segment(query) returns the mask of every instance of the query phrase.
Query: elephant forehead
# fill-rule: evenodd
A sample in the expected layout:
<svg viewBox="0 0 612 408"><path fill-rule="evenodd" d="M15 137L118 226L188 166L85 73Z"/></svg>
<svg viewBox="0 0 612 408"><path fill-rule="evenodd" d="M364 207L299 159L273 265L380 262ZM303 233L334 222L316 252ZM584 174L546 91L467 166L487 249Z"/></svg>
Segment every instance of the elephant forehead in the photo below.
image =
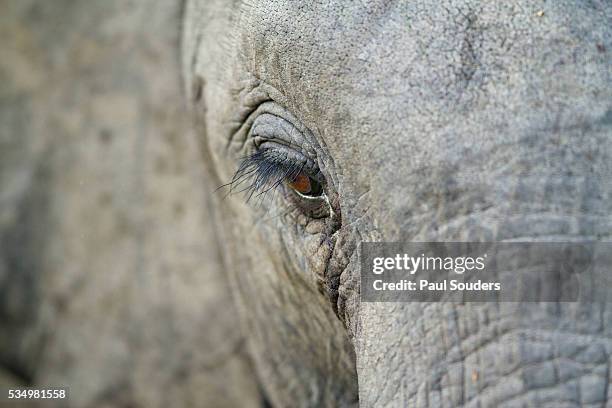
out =
<svg viewBox="0 0 612 408"><path fill-rule="evenodd" d="M524 69L535 60L550 64L562 62L563 48L572 50L592 39L590 51L595 51L597 40L605 37L606 13L612 7L601 5L602 10L569 2L556 2L544 12L540 1L523 1L501 4L495 2L453 1L376 2L311 2L305 3L290 1L254 2L244 7L239 25L244 29L241 38L247 68L259 78L295 93L324 95L320 99L328 99L330 93L348 93L354 96L403 96L413 102L449 101L470 86L481 87L491 81L507 79L507 71Z"/></svg>
<svg viewBox="0 0 612 408"><path fill-rule="evenodd" d="M610 93L605 85L609 79L609 32L606 28L612 9L609 2L541 1L496 2L484 1L421 1L406 2L296 2L291 1L253 2L243 10L240 26L245 28L241 40L245 63L249 72L283 92L298 115L311 127L317 129L339 164L358 161L372 168L402 162L401 166L419 168L433 161L459 160L467 149L492 149L494 145L520 139L538 129L549 127L563 128L597 120L606 115ZM462 148L447 148L458 143Z"/></svg>

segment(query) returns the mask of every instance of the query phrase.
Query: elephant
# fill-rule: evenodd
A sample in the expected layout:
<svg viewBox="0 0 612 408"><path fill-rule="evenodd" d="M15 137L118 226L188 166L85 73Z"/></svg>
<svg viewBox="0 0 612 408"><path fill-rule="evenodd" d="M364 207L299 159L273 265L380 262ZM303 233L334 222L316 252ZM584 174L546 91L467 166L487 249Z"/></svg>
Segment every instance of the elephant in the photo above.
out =
<svg viewBox="0 0 612 408"><path fill-rule="evenodd" d="M473 0L340 2L188 0L185 6L181 47L183 79L208 180L220 187L212 206L216 235L240 323L267 403L276 406L611 406L612 310L606 302L369 303L360 301L359 249L360 242L610 240L612 229L612 89L611 85L612 4L606 1L492 2Z"/></svg>
<svg viewBox="0 0 612 408"><path fill-rule="evenodd" d="M0 388L67 386L71 397L56 407L265 407L612 406L612 311L609 303L582 299L577 302L371 302L362 299L360 251L364 243L405 242L610 241L612 233L612 63L612 2L605 0L519 0L512 2L473 0L358 1L158 0L93 2L13 0L3 2L0 17L0 377Z"/></svg>

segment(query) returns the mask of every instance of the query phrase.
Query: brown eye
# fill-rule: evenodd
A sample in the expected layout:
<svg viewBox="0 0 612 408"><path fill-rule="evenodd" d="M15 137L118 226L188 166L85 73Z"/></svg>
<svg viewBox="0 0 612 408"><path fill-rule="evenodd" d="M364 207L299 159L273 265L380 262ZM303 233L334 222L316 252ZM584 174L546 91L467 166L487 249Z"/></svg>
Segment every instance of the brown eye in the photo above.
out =
<svg viewBox="0 0 612 408"><path fill-rule="evenodd" d="M315 180L303 172L300 172L290 180L287 181L288 186L292 189L301 194L305 196L312 197L316 197L322 195L322 188L320 184Z"/></svg>

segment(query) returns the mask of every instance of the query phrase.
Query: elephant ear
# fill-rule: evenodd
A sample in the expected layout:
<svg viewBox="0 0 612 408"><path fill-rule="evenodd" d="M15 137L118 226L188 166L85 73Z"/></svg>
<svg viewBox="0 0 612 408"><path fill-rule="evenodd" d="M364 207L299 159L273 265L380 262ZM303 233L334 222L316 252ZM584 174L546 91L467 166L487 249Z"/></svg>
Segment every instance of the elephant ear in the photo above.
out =
<svg viewBox="0 0 612 408"><path fill-rule="evenodd" d="M0 18L0 84L0 247L0 385L69 385L71 406L190 406L195 400L199 406L260 406L259 389L241 347L243 338L233 321L235 316L211 223L208 198L211 183L205 175L185 106L180 72L179 45L182 10L180 2L157 1L51 2L12 0L3 2Z"/></svg>

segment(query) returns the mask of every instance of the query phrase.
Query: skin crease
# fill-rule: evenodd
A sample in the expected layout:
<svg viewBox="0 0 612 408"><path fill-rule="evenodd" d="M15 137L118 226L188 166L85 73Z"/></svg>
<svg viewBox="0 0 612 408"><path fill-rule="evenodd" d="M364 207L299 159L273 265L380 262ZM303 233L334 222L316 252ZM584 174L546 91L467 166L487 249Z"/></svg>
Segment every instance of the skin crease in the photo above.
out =
<svg viewBox="0 0 612 408"><path fill-rule="evenodd" d="M612 4L606 1L520 1L511 3L478 1L350 2L228 2L191 0L186 4L183 32L183 74L196 121L209 177L220 185L231 179L249 145L248 126L262 105L295 126L291 137L300 149L315 157L326 179L331 216L315 221L295 210L282 196L256 204L237 194L218 200L215 215L217 232L238 312L265 396L273 406L578 406L607 406L611 405L612 311L609 305L590 302L529 304L503 303L469 304L359 303L357 244L362 241L434 241L611 239L612 231L611 169L612 157L612 91L610 87L612 40ZM284 124L268 129L283 133Z"/></svg>

